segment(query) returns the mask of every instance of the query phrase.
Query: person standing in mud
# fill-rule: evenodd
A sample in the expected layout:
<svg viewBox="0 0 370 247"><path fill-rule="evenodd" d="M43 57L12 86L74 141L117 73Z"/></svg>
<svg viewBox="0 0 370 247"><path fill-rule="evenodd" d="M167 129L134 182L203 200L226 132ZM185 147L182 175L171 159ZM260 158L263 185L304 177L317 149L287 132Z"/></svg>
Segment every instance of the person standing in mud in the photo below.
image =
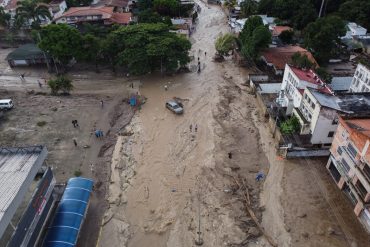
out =
<svg viewBox="0 0 370 247"><path fill-rule="evenodd" d="M196 123L194 128L195 132L197 132L198 128L197 124Z"/></svg>
<svg viewBox="0 0 370 247"><path fill-rule="evenodd" d="M192 131L192 127L193 127L191 123L189 127L190 131L191 133Z"/></svg>
<svg viewBox="0 0 370 247"><path fill-rule="evenodd" d="M102 109L104 106L104 101L102 100L100 101L101 107Z"/></svg>

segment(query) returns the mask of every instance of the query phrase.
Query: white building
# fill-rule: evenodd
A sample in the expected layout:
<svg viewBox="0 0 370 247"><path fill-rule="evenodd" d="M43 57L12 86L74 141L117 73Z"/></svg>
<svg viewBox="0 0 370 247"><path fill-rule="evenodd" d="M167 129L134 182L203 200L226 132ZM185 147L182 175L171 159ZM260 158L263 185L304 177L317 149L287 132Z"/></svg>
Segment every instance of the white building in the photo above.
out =
<svg viewBox="0 0 370 247"><path fill-rule="evenodd" d="M52 19L57 18L59 18L67 9L67 5L65 0L54 0L49 3L49 12L51 13Z"/></svg>
<svg viewBox="0 0 370 247"><path fill-rule="evenodd" d="M332 94L332 90L311 70L305 70L294 67L286 64L284 72L281 90L278 97L277 102L281 107L287 107L286 115L292 115L293 108L297 108L301 105L302 97L305 88L311 88L316 89L328 94Z"/></svg>
<svg viewBox="0 0 370 247"><path fill-rule="evenodd" d="M336 130L338 125L338 114L349 116L354 115L368 114L370 107L370 95L364 94L340 94L336 96L329 94L323 93L311 88L305 88L302 101L299 107L293 109L293 113L299 120L301 127L300 134L305 135L311 135L310 143L314 145L318 145L330 147Z"/></svg>
<svg viewBox="0 0 370 247"><path fill-rule="evenodd" d="M347 29L346 35L340 38L345 39L351 39L355 36L365 36L367 32L367 29L353 22L349 22L346 27Z"/></svg>
<svg viewBox="0 0 370 247"><path fill-rule="evenodd" d="M356 70L351 84L350 91L351 92L370 92L370 69L366 66L360 63L359 63Z"/></svg>

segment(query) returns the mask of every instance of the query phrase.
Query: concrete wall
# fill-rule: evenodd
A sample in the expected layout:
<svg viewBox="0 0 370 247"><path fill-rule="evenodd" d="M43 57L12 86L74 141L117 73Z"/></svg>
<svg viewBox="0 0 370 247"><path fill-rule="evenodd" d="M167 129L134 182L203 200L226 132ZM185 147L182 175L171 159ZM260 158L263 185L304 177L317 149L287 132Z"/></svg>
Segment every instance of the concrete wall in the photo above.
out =
<svg viewBox="0 0 370 247"><path fill-rule="evenodd" d="M333 137L328 137L329 132L333 131L334 133L336 130L338 125L337 124L333 124L333 120L338 117L338 115L336 111L328 108L322 107L321 107L319 115L312 133L311 143L314 144L328 144L332 143L333 139Z"/></svg>

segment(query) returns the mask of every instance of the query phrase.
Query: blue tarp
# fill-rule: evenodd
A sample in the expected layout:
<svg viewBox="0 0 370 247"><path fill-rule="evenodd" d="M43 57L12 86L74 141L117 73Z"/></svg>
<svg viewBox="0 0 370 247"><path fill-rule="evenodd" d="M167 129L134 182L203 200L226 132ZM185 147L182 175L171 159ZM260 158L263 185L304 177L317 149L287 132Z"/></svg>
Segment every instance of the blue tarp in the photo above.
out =
<svg viewBox="0 0 370 247"><path fill-rule="evenodd" d="M55 218L49 228L44 243L43 247L66 247L75 246L77 242L78 236L84 217L86 213L89 200L93 185L93 181L89 179L80 177L76 177L69 180L62 198L56 212Z"/></svg>

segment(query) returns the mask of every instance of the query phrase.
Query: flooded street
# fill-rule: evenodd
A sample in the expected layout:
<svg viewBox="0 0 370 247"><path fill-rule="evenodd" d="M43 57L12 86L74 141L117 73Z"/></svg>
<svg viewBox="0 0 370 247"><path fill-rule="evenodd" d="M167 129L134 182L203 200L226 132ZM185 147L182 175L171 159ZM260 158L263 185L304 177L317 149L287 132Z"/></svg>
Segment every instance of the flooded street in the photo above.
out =
<svg viewBox="0 0 370 247"><path fill-rule="evenodd" d="M217 164L227 157L227 151L216 147L220 127L214 116L219 114L217 106L220 102L220 87L223 86L225 71L223 65L212 62L212 57L215 53L214 43L219 34L227 32L228 28L225 15L218 6L207 7L200 2L202 9L196 31L191 38L193 43L191 54L194 58L190 67L195 68L199 56L202 67L201 73L192 72L171 77L149 76L141 80L139 93L148 99L128 129L133 135L120 137L112 162L112 180L110 188L110 199L111 207L106 216L99 246L115 246L119 243L129 246L192 246L196 237L198 223L199 198L201 202L201 232L206 246L222 246L224 241L243 242L244 233L236 227L231 227L234 223L234 216L229 212L230 208L217 206L225 202L220 201L229 185L227 180L222 181L222 174L212 174L217 168ZM177 116L165 108L165 102L174 97L182 99L185 110L183 116ZM112 238L112 231L121 233ZM213 216L209 214L222 212L222 215ZM246 79L239 74L241 82ZM225 173L230 168L224 167ZM166 84L169 90L164 90Z"/></svg>

